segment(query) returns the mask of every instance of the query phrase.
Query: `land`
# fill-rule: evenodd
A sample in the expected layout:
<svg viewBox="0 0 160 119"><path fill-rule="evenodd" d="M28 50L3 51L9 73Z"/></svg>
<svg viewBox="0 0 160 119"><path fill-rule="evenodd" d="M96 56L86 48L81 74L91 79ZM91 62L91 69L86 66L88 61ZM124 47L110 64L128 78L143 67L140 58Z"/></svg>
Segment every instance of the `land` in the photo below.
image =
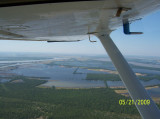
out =
<svg viewBox="0 0 160 119"><path fill-rule="evenodd" d="M60 119L64 118L67 119L107 119L105 118L114 119L123 119L125 115L125 117L131 119L140 119L140 115L134 105L130 106L120 106L118 100L121 99L127 99L129 98L115 93L113 89L108 88L104 88L76 89L78 90L70 89L55 89L55 87L49 88L38 88L37 86L44 83L44 80L35 79L31 79L27 77L21 76L17 76L19 77L15 77L11 81L6 83L0 84L0 111L1 119L38 119L55 119L53 118ZM18 83L16 82L14 83L12 82L19 79L24 81Z"/></svg>
<svg viewBox="0 0 160 119"><path fill-rule="evenodd" d="M121 81L120 77L116 74L115 73L107 74L102 74L92 73L88 73L86 79L87 80L89 80L100 81L98 80L106 82L107 81ZM129 93L128 92L124 86L112 86L108 88L112 88L117 94L120 94L126 97L129 97ZM149 75L145 74L147 75L137 75L140 80L147 81L154 79L156 79L160 80L160 76L158 75ZM147 90L155 88L159 88L160 86L159 84L151 86L146 86L145 89ZM152 98L156 103L160 104L160 98L158 97L152 97Z"/></svg>
<svg viewBox="0 0 160 119"><path fill-rule="evenodd" d="M129 94L127 90L123 87L122 88L116 87L110 87L115 90L114 91L118 94L120 94L126 97L129 97ZM152 98L154 101L155 102L158 104L160 104L160 98L158 97L152 97ZM149 86L144 88L147 90L155 88L159 88L159 86Z"/></svg>
<svg viewBox="0 0 160 119"><path fill-rule="evenodd" d="M86 79L87 80L94 80L99 81L97 80L106 81L121 81L121 80L118 74L113 73L105 74L90 73L88 73ZM156 79L160 80L160 75L157 75L145 74L138 73L136 74L139 79L144 81L148 81L151 80Z"/></svg>
<svg viewBox="0 0 160 119"><path fill-rule="evenodd" d="M22 60L31 60L35 59L39 61L28 62L32 65L17 62L10 64L1 63L0 80L4 79L8 81L4 83L0 83L0 119L107 119L105 118L114 119L125 119L123 118L132 119L140 119L140 116L135 106L136 105L119 105L119 99L130 99L127 91L124 86L120 87L115 86L109 87L106 82L109 81L121 81L116 70L110 60L107 60L103 58L94 58L90 57L84 58L73 58L67 57L63 58L59 57L54 59L53 57L46 58L42 57L37 58L33 57L28 58L24 57L19 58L13 57L15 58L11 58L11 61ZM73 72L74 75L80 75L85 73L79 71L79 69L85 69L89 71L95 71L99 73L86 73L86 79L82 80L93 81L100 81L105 83L107 87L83 88L73 88L57 87L53 86L49 87L41 86L48 81L50 77L28 76L7 72L9 71L17 69L21 66L29 67L36 63L45 65L51 67L58 66L64 68L76 68ZM160 80L160 75L156 74L152 74L136 72L136 74L140 80L146 81L150 81L154 79ZM131 63L131 67L141 69L155 70L159 71L160 68L154 67L144 66L140 66L132 64ZM160 108L160 97L151 97L157 104ZM160 84L155 85L151 86L144 87L148 90L160 87ZM145 61L143 60L137 60L135 59L130 61L136 61L142 63ZM10 58L6 57L0 60L1 61L7 60ZM44 59L40 62L39 60ZM144 62L147 64L147 61Z"/></svg>

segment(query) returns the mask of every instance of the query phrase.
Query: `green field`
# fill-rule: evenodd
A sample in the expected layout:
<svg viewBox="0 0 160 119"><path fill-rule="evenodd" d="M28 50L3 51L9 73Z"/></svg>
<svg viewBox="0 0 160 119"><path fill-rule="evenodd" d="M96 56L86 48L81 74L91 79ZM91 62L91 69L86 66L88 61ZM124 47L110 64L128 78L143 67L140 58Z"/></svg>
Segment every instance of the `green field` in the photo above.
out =
<svg viewBox="0 0 160 119"><path fill-rule="evenodd" d="M19 77L14 77L14 80L20 79L24 81L21 83L12 83L12 81L7 83L0 84L0 119L35 119L41 117L41 119L124 119L124 117L127 119L141 119L138 112L134 105L130 106L119 106L119 99L126 99L126 97L115 93L112 89L108 88L86 89L65 89L45 88L38 88L36 87L46 81L41 80L37 80L22 76L17 76Z"/></svg>
<svg viewBox="0 0 160 119"><path fill-rule="evenodd" d="M87 80L94 80L109 81L121 81L121 80L118 74L102 74L92 73L88 73L86 79ZM151 80L156 79L160 80L160 75L148 75L144 76L137 76L140 80L147 81Z"/></svg>
<svg viewBox="0 0 160 119"><path fill-rule="evenodd" d="M160 68L151 67L143 66L139 66L131 64L129 65L133 68L144 69L153 70L160 71Z"/></svg>
<svg viewBox="0 0 160 119"><path fill-rule="evenodd" d="M120 77L118 76L120 75L114 74L102 74L92 73L88 73L86 79L87 80L95 80L108 81L121 81Z"/></svg>

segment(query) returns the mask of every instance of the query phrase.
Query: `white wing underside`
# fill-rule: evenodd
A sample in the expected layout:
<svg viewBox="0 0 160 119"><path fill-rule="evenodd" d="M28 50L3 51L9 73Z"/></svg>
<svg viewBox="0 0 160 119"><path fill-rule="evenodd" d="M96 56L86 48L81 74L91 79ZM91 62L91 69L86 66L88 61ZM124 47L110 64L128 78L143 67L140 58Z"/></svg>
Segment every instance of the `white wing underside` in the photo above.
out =
<svg viewBox="0 0 160 119"><path fill-rule="evenodd" d="M20 6L4 7L0 7L0 40L18 40L41 41L77 41L87 39L89 34L93 35L97 33L100 34L108 34L122 25L122 19L126 18L130 20L134 20L143 17L143 16L160 8L160 0L99 0L95 1L86 1L72 2L52 3L44 4L28 5ZM124 12L123 11L119 18L115 15L120 7L129 8L130 10Z"/></svg>

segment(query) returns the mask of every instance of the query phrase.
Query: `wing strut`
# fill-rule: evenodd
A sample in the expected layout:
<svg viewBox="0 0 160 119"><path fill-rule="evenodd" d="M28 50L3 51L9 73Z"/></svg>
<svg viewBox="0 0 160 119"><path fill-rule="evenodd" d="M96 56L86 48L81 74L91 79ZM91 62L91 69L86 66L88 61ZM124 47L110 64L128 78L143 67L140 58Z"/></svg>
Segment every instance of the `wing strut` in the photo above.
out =
<svg viewBox="0 0 160 119"><path fill-rule="evenodd" d="M151 98L148 94L147 92L136 76L127 62L121 53L112 40L109 35L97 35L97 36L100 40L106 51L110 57L114 65L119 73L119 75L124 84L128 91L131 98L135 101L140 99L141 100L149 99L150 101L150 105L136 105L137 108L140 114L143 119L159 119L160 117L160 112L158 108Z"/></svg>

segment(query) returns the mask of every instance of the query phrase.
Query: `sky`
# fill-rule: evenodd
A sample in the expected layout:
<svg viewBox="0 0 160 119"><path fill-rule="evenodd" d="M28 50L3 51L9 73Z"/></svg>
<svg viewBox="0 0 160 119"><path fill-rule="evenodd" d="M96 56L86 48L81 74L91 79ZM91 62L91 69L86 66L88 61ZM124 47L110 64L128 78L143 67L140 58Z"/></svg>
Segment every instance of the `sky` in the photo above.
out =
<svg viewBox="0 0 160 119"><path fill-rule="evenodd" d="M156 56L160 57L160 21L159 23L160 17L160 11L159 11L144 17L141 21L137 21L131 24L131 31L137 31L144 32L144 34L142 35L125 35L123 32L123 28L121 27L115 31L111 32L111 37L119 49L124 55L151 56ZM96 40L97 42L96 43L92 43L87 39L83 41L70 43L52 43L33 41L14 41L0 40L0 52L39 52L46 53L67 54L74 54L95 55L101 55L106 54L106 53L103 47L100 42L96 37L92 37L91 41L92 40Z"/></svg>

